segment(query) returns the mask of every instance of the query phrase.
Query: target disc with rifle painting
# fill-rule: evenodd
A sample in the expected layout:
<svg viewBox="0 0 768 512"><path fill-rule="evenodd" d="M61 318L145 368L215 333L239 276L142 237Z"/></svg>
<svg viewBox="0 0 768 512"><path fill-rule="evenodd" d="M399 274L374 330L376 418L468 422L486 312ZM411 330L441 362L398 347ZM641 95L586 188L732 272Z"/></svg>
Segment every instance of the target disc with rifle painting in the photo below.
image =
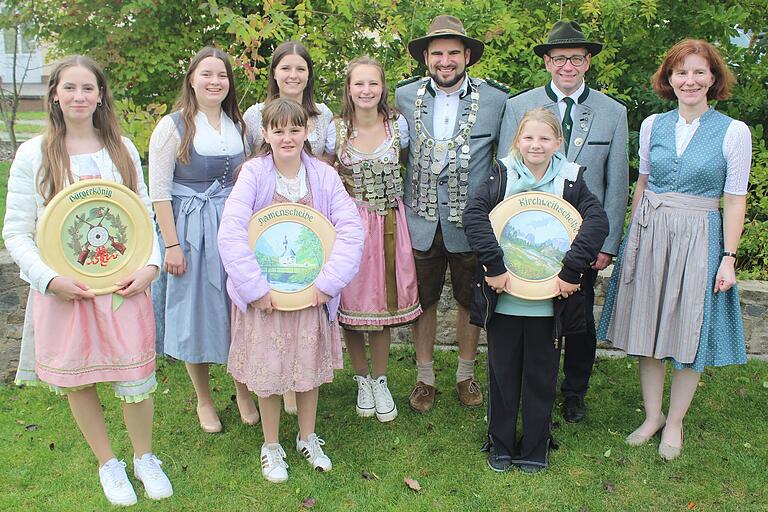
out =
<svg viewBox="0 0 768 512"><path fill-rule="evenodd" d="M153 224L145 206L137 195L124 185L105 180L84 180L67 187L57 194L49 203L41 219L38 235L38 244L42 258L46 264L61 275L73 278L89 286L95 294L100 295L111 293L117 290L116 282L144 266L151 256L153 245Z"/></svg>

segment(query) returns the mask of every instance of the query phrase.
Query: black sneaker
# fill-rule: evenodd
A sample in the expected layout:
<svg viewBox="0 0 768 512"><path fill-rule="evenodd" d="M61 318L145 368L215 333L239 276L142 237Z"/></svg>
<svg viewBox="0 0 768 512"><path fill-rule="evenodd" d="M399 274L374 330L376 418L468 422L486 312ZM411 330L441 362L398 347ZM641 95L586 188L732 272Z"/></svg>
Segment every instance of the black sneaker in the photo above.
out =
<svg viewBox="0 0 768 512"><path fill-rule="evenodd" d="M489 468L497 472L504 472L510 469L511 465L512 457L508 455L497 454L495 448L491 445L489 452L487 460Z"/></svg>
<svg viewBox="0 0 768 512"><path fill-rule="evenodd" d="M566 422L573 423L581 422L585 418L586 408L583 398L575 396L566 396L562 405L562 415Z"/></svg>

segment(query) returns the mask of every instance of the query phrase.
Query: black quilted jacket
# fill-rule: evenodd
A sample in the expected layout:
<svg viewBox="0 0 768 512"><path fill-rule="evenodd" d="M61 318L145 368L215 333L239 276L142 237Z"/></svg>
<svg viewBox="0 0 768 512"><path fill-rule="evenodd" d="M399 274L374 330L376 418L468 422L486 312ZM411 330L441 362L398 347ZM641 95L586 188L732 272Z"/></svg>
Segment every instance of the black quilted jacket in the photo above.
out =
<svg viewBox="0 0 768 512"><path fill-rule="evenodd" d="M503 252L494 234L488 215L495 206L504 199L507 171L503 163L497 160L488 178L470 199L464 211L463 218L464 231L470 246L477 256L478 262L470 320L472 324L485 328L496 307L498 296L485 282L484 277L502 275L506 270L503 260ZM608 233L609 227L607 217L601 205L585 184L582 177L585 170L582 166L575 181L566 180L562 197L578 210L583 220L578 233L564 257L559 278L570 283L580 283L582 275L594 261ZM558 341L565 335L585 331L584 294L580 291L565 299L555 299L554 309L555 325L553 340Z"/></svg>

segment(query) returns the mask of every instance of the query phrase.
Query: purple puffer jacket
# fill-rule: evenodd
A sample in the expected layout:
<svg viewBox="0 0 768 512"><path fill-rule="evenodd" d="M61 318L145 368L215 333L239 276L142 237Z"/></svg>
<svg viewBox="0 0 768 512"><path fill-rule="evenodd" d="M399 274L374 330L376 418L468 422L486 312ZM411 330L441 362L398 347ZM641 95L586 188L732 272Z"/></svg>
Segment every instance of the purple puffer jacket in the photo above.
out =
<svg viewBox="0 0 768 512"><path fill-rule="evenodd" d="M218 233L219 252L227 275L227 291L234 305L244 312L249 304L259 299L271 290L248 243L248 224L254 213L271 204L275 190L276 170L270 154L252 159L244 163L234 186L225 204ZM336 231L336 238L329 259L323 266L314 284L318 289L332 298L328 303L329 320L333 321L337 314L341 291L358 272L364 244L364 229L355 205L335 170L325 163L302 152L301 158L306 169L313 200L313 207L330 220Z"/></svg>

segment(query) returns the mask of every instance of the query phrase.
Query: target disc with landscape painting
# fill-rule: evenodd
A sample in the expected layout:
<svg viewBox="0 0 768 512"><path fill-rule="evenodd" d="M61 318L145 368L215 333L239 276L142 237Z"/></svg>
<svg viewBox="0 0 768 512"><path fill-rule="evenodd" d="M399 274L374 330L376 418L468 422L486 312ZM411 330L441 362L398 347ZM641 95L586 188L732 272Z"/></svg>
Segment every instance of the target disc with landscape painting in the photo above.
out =
<svg viewBox="0 0 768 512"><path fill-rule="evenodd" d="M152 253L154 228L146 207L135 193L123 185L108 180L83 180L67 187L57 194L48 204L40 222L38 244L43 261L60 275L70 277L89 286L95 294L100 295L111 293L117 290L116 282L146 265Z"/></svg>
<svg viewBox="0 0 768 512"><path fill-rule="evenodd" d="M254 252L262 273L271 285L273 302L276 309L286 311L293 311L303 309L312 305L315 298L315 290L314 283L323 265L329 258L336 235L333 225L319 212L311 207L294 203L281 203L264 208L253 215L249 225L249 245Z"/></svg>
<svg viewBox="0 0 768 512"><path fill-rule="evenodd" d="M513 277L513 285L512 294L522 299L537 300L551 298L556 295L554 280L561 268L562 259L576 235L582 221L580 214L571 204L556 195L540 192L525 192L508 197L496 206L489 215L495 235L504 253L504 264Z"/></svg>

